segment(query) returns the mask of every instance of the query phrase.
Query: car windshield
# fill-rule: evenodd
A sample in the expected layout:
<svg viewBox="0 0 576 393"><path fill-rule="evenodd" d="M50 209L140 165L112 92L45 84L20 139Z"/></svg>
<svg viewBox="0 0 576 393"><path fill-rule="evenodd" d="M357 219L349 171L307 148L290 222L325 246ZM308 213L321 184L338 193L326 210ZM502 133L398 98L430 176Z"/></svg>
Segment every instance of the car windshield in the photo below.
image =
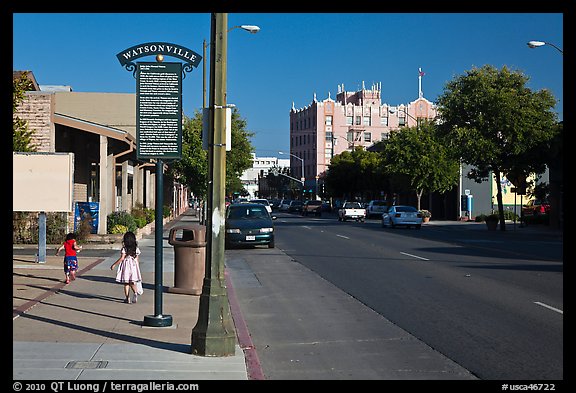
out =
<svg viewBox="0 0 576 393"><path fill-rule="evenodd" d="M361 209L361 207L360 203L356 202L349 202L344 205L344 208L349 209Z"/></svg>
<svg viewBox="0 0 576 393"><path fill-rule="evenodd" d="M235 206L229 208L227 218L230 219L255 219L253 218L262 219L269 217L268 213L264 207L256 206Z"/></svg>
<svg viewBox="0 0 576 393"><path fill-rule="evenodd" d="M397 206L396 209L397 212L417 212L417 210L415 207L409 206Z"/></svg>

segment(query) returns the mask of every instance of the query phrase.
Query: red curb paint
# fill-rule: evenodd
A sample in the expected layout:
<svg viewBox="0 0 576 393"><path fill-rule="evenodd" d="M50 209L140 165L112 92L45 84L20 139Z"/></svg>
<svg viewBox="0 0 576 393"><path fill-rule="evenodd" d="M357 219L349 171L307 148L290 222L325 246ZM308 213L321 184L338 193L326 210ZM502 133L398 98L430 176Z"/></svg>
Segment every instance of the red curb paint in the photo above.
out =
<svg viewBox="0 0 576 393"><path fill-rule="evenodd" d="M227 270L225 270L225 276L231 313L233 318L240 347L244 352L248 375L249 380L266 380L254 345L246 323L242 315L238 301Z"/></svg>
<svg viewBox="0 0 576 393"><path fill-rule="evenodd" d="M24 314L33 307L40 302L50 296L56 293L66 286L71 284L66 284L65 281L57 284L42 294L31 300L23 304L18 307L13 309L13 320L20 316ZM99 259L77 272L76 276L77 278L94 267L100 263L104 261L104 259Z"/></svg>

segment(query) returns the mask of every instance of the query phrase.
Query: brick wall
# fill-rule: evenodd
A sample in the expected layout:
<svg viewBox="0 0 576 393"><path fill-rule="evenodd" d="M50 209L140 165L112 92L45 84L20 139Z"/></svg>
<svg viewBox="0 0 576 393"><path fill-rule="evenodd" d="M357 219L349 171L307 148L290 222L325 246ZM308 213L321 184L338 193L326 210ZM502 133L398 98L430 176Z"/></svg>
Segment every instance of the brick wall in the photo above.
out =
<svg viewBox="0 0 576 393"><path fill-rule="evenodd" d="M26 97L15 113L20 118L27 121L28 129L33 131L32 142L38 152L55 152L55 136L53 119L54 101L54 94L41 92L27 92Z"/></svg>

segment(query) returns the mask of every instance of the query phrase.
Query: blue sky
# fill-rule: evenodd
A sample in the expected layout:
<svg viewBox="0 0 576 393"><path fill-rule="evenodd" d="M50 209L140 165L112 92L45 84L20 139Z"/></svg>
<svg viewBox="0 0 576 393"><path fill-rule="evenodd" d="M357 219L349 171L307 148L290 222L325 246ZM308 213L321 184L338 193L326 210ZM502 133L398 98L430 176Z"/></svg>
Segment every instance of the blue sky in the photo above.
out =
<svg viewBox="0 0 576 393"><path fill-rule="evenodd" d="M563 49L563 13L511 13L228 13L228 27L247 24L260 26L261 30L255 35L236 28L228 34L228 103L235 104L254 136L252 142L258 156L278 156L278 151L289 151L289 112L293 102L297 109L310 105L315 93L319 100L336 96L338 85L343 84L347 91L355 91L363 84L382 83L382 102L393 105L410 102L418 97L418 68L425 72L422 82L423 95L433 103L442 92L447 82L473 68L489 64L499 68L504 66L521 71L530 78L528 85L532 90L549 89L559 102L556 107L559 119L563 120L563 56L551 46L529 49L526 43L531 40L550 42ZM13 70L33 70L39 85L71 85L73 91L135 93L136 81L118 62L116 54L134 45L151 41L176 43L202 54L202 42L210 37L210 13L175 14L76 13L14 13L13 18ZM202 65L185 77L183 84L183 104L185 115L192 116L202 105ZM153 56L138 61L154 61Z"/></svg>

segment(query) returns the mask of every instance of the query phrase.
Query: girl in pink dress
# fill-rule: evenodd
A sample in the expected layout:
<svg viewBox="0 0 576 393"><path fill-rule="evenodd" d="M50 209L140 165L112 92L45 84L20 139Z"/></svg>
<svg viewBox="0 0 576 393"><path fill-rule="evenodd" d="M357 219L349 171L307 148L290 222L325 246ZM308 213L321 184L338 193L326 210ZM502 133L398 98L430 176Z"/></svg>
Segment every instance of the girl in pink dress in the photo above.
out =
<svg viewBox="0 0 576 393"><path fill-rule="evenodd" d="M138 258L140 251L137 245L135 234L132 232L126 232L123 237L123 247L121 251L121 255L116 262L111 265L110 269L113 270L116 265L118 266L116 281L124 284L125 303L136 303L138 298L138 290L137 285L141 283L141 273L139 267L139 262ZM134 293L132 299L130 299L130 287Z"/></svg>

